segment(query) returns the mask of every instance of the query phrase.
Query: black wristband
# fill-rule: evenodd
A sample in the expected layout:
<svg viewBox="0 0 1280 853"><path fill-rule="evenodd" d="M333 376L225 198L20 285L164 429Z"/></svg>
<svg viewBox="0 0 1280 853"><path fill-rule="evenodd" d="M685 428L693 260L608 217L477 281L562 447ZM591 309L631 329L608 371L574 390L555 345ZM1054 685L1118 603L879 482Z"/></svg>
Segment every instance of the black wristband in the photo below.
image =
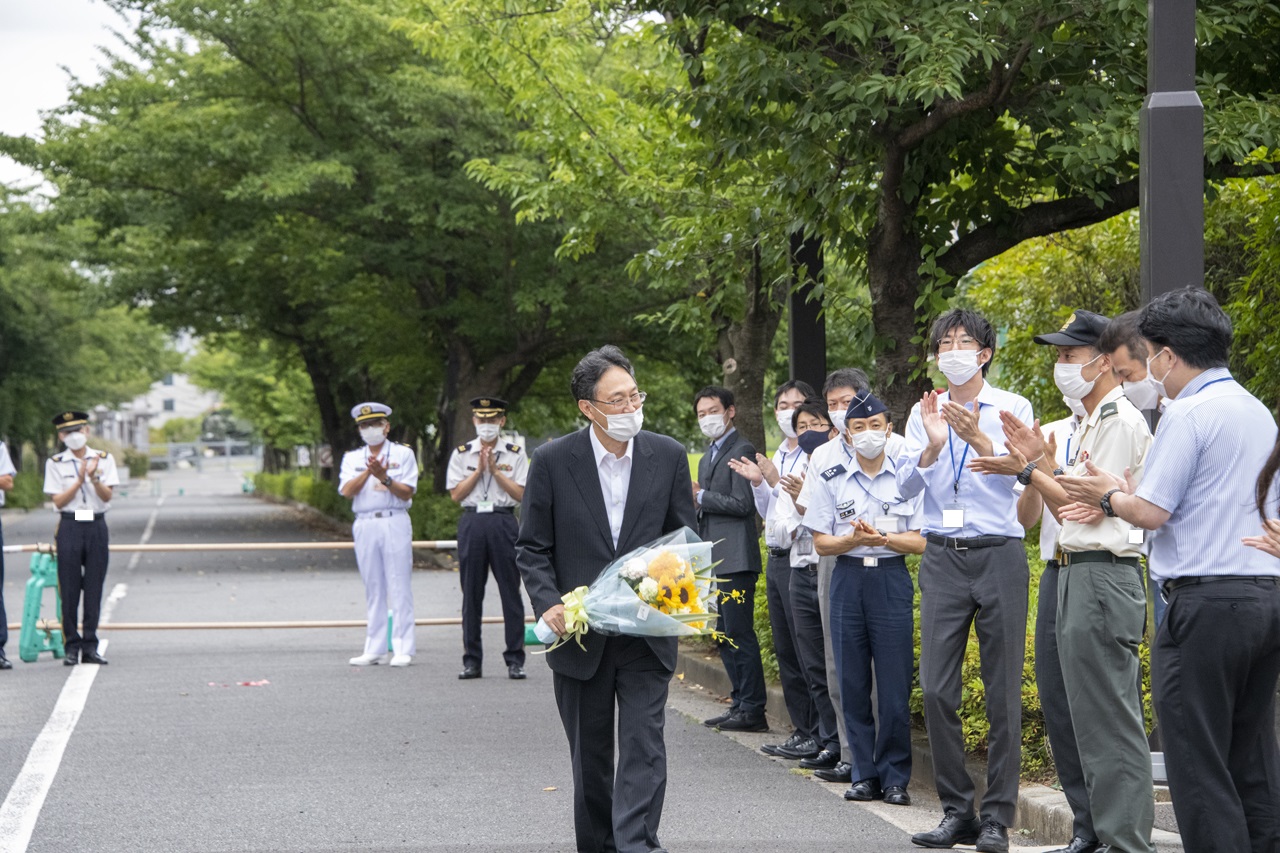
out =
<svg viewBox="0 0 1280 853"><path fill-rule="evenodd" d="M1061 467L1056 467L1058 468L1054 468L1052 473L1054 477L1065 475L1065 470Z"/></svg>
<svg viewBox="0 0 1280 853"><path fill-rule="evenodd" d="M1023 470L1023 471L1016 476L1017 482L1024 486L1030 485L1031 481L1032 473L1037 467L1037 463L1033 462L1027 465Z"/></svg>
<svg viewBox="0 0 1280 853"><path fill-rule="evenodd" d="M1116 518L1116 513L1111 503L1111 496L1122 490L1117 488L1105 493L1100 500L1099 505L1107 517Z"/></svg>

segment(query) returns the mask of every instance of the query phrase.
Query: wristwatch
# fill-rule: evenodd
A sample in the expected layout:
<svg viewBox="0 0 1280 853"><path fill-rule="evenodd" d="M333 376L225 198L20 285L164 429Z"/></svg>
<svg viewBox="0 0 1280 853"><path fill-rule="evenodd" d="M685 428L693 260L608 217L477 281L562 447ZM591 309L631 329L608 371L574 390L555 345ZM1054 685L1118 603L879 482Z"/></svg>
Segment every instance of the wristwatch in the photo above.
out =
<svg viewBox="0 0 1280 853"><path fill-rule="evenodd" d="M1061 467L1057 467L1053 469L1052 473L1054 477L1065 475L1065 470Z"/></svg>
<svg viewBox="0 0 1280 853"><path fill-rule="evenodd" d="M1104 494L1100 500L1099 504L1105 515L1112 518L1116 517L1116 513L1111 503L1111 496L1122 490L1117 488L1109 491Z"/></svg>
<svg viewBox="0 0 1280 853"><path fill-rule="evenodd" d="M1033 471L1037 469L1037 464L1034 462L1027 464L1023 471L1016 476L1017 482L1024 486L1030 485Z"/></svg>
<svg viewBox="0 0 1280 853"><path fill-rule="evenodd" d="M392 483L392 479L389 475L381 481L383 485L389 487Z"/></svg>

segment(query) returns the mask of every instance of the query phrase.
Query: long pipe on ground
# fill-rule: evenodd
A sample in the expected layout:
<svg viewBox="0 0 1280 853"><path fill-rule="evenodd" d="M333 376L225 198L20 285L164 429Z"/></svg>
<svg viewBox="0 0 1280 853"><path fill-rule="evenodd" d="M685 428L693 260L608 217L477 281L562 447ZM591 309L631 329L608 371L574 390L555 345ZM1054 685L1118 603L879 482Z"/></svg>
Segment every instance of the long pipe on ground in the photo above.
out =
<svg viewBox="0 0 1280 853"><path fill-rule="evenodd" d="M329 542L258 542L189 544L113 544L109 546L109 551L122 553L135 552L214 552L268 550L354 550L354 543L345 541ZM49 543L7 545L3 547L3 553L18 553L35 552L54 553L53 545ZM420 540L411 542L413 548L435 550L456 550L458 540Z"/></svg>
<svg viewBox="0 0 1280 853"><path fill-rule="evenodd" d="M98 631L133 630L142 631L165 630L287 629L340 628L364 628L368 623L364 620L294 620L288 621L238 622L128 622L99 624ZM440 617L414 620L416 626L450 626L461 625L461 617ZM38 625L39 630L62 629L59 621L41 621ZM491 616L482 618L482 622L488 624L503 624L503 617ZM21 630L21 623L11 623L8 627L13 631ZM526 623L533 623L534 619L526 617Z"/></svg>

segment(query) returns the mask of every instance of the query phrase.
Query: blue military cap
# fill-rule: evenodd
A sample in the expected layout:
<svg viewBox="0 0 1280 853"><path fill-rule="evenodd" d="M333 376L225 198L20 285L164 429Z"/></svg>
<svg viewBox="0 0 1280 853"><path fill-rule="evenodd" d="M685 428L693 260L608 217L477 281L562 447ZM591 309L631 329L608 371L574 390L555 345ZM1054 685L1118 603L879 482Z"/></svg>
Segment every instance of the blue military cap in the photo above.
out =
<svg viewBox="0 0 1280 853"><path fill-rule="evenodd" d="M887 411L887 406L869 392L863 396L855 399L850 403L846 413L846 420L865 419Z"/></svg>
<svg viewBox="0 0 1280 853"><path fill-rule="evenodd" d="M59 414L52 419L52 423L58 431L76 429L89 423L89 416L86 412L71 410Z"/></svg>
<svg viewBox="0 0 1280 853"><path fill-rule="evenodd" d="M384 404L373 402L366 402L354 406L351 411L351 415L357 424L375 420L388 418L392 413L392 409Z"/></svg>

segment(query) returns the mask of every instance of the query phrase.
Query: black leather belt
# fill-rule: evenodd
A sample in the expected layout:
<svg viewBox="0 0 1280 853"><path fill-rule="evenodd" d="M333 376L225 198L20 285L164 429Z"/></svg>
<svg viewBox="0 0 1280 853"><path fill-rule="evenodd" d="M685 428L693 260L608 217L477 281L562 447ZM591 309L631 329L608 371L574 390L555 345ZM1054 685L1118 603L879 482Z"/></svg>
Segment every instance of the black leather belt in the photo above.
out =
<svg viewBox="0 0 1280 853"><path fill-rule="evenodd" d="M62 518L74 520L75 518L75 512L69 511L62 511L60 514ZM105 518L105 513L94 513L93 518L96 520L100 520Z"/></svg>
<svg viewBox="0 0 1280 853"><path fill-rule="evenodd" d="M926 540L930 543L954 550L964 550L994 547L1003 545L1011 539L1007 537L990 535L967 538L946 537L933 533L926 534Z"/></svg>
<svg viewBox="0 0 1280 853"><path fill-rule="evenodd" d="M776 548L768 547L767 551L770 556L781 558L789 557L790 553L790 548Z"/></svg>
<svg viewBox="0 0 1280 853"><path fill-rule="evenodd" d="M514 507L494 507L492 513L510 514L514 514ZM463 512L472 513L477 511L475 507L471 506L463 507Z"/></svg>
<svg viewBox="0 0 1280 853"><path fill-rule="evenodd" d="M843 566L857 568L906 568L906 562L905 557L900 555L875 558L864 558L845 555L837 556L836 567Z"/></svg>
<svg viewBox="0 0 1280 853"><path fill-rule="evenodd" d="M1076 552L1062 551L1057 554L1058 562L1061 568L1080 563L1108 563L1121 564L1137 568L1140 564L1140 558L1133 556L1118 556L1109 551L1099 550Z"/></svg>
<svg viewBox="0 0 1280 853"><path fill-rule="evenodd" d="M1231 582L1252 583L1274 586L1280 585L1280 578L1273 576L1250 576L1226 575L1224 576L1193 576L1176 578L1164 581L1161 586L1162 593L1166 597L1177 589L1189 586L1213 583Z"/></svg>

